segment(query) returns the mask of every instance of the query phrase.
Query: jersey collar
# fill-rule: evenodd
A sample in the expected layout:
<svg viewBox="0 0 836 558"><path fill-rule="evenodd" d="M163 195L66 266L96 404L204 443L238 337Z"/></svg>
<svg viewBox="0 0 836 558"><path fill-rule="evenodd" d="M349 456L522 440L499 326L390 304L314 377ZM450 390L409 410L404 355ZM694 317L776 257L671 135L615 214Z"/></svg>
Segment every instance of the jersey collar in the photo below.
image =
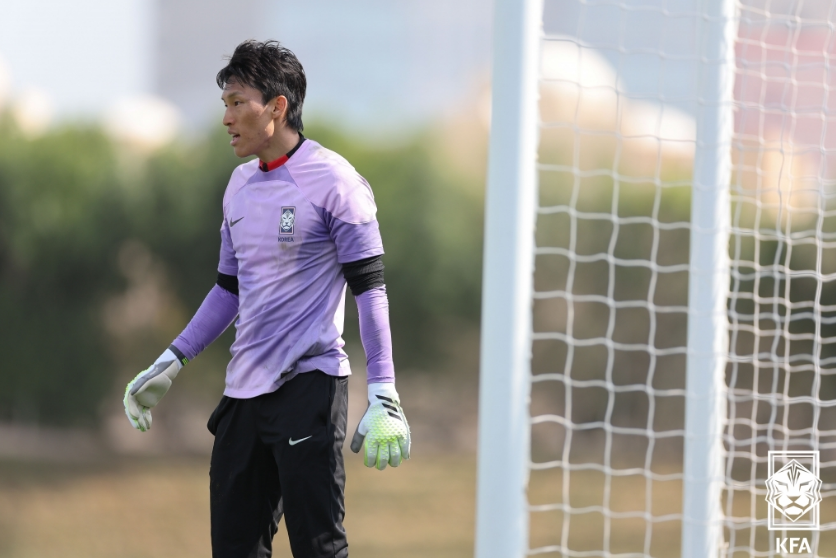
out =
<svg viewBox="0 0 836 558"><path fill-rule="evenodd" d="M299 135L299 140L293 149L286 154L270 162L266 162L259 160L259 169L264 172L272 171L284 165L289 159L299 148L306 139L300 132Z"/></svg>

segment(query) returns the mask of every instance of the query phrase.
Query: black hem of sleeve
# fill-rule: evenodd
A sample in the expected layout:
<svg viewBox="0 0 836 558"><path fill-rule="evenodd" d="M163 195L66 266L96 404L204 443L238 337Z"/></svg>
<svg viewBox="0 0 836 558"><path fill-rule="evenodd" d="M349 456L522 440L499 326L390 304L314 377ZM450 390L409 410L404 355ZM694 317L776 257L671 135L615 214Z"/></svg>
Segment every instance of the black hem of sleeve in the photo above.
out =
<svg viewBox="0 0 836 558"><path fill-rule="evenodd" d="M355 297L374 288L384 286L384 266L382 261L382 257L379 255L352 262L346 263L342 265L343 274L350 290Z"/></svg>
<svg viewBox="0 0 836 558"><path fill-rule="evenodd" d="M239 293L238 279L237 276L218 273L217 285L231 293L237 296Z"/></svg>
<svg viewBox="0 0 836 558"><path fill-rule="evenodd" d="M184 367L189 361L185 356L175 345L171 344L169 348L175 355Z"/></svg>

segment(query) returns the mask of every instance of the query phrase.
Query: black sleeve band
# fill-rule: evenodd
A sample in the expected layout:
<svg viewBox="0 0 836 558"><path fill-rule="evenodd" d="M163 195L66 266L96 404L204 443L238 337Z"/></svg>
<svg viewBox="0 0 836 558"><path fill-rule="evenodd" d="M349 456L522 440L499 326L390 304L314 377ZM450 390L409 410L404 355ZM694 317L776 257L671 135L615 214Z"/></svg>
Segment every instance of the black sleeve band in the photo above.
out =
<svg viewBox="0 0 836 558"><path fill-rule="evenodd" d="M370 290L384 285L384 268L381 255L343 264L342 266L343 274L350 289L353 295L358 296L363 293Z"/></svg>
<svg viewBox="0 0 836 558"><path fill-rule="evenodd" d="M172 344L168 347L176 356L184 367L189 361L185 356L176 346Z"/></svg>
<svg viewBox="0 0 836 558"><path fill-rule="evenodd" d="M239 295L238 280L237 276L229 275L218 273L217 285L235 295Z"/></svg>

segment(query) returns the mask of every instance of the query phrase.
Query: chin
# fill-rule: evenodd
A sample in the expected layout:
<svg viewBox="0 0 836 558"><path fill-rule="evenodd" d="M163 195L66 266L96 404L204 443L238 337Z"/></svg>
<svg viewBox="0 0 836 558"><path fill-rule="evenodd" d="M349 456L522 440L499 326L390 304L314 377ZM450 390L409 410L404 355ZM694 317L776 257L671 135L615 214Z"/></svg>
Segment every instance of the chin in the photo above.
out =
<svg viewBox="0 0 836 558"><path fill-rule="evenodd" d="M246 147L237 145L236 146L232 146L234 154L238 157L241 158L247 157L253 154L250 150L246 149Z"/></svg>

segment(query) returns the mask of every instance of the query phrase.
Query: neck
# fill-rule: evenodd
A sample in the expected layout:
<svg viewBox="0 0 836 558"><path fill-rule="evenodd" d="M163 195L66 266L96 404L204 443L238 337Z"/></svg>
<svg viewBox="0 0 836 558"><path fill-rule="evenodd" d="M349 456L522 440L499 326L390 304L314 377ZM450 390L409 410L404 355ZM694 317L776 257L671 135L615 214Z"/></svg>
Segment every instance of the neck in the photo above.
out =
<svg viewBox="0 0 836 558"><path fill-rule="evenodd" d="M299 141L299 133L291 128L284 126L280 126L270 139L266 146L256 154L261 161L266 162L270 162L283 156L293 149Z"/></svg>

